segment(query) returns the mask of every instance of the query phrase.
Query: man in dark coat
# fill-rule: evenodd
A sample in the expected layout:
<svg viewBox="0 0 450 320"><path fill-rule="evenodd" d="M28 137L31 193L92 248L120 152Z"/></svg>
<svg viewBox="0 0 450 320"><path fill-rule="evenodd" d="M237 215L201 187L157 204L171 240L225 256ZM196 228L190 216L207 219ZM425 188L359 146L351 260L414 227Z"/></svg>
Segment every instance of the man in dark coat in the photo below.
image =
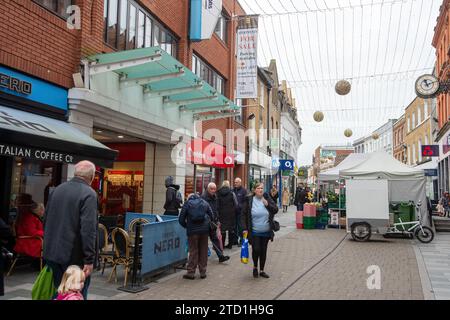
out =
<svg viewBox="0 0 450 320"><path fill-rule="evenodd" d="M206 271L208 256L208 236L210 232L210 223L213 218L213 213L210 205L197 194L192 194L185 203L182 208L179 217L179 222L182 227L186 228L187 232L188 240L189 256L187 268L187 273L182 277L190 280L195 280L195 272L198 267L202 279L206 278Z"/></svg>
<svg viewBox="0 0 450 320"><path fill-rule="evenodd" d="M304 207L304 204L308 201L307 198L307 192L305 188L304 190L303 184L299 184L297 188L294 203L295 206L296 204L298 212L299 211L303 211Z"/></svg>
<svg viewBox="0 0 450 320"><path fill-rule="evenodd" d="M238 205L237 200L235 194L231 190L229 181L225 180L220 188L217 193L218 199L218 204L219 220L221 224L222 241L224 248L231 249L233 244L232 242L235 237L234 233L236 222L236 216ZM228 241L228 245L225 247L226 235L227 230L229 235Z"/></svg>
<svg viewBox="0 0 450 320"><path fill-rule="evenodd" d="M164 215L169 215L178 216L179 212L179 210L181 207L181 201L180 197L177 197L180 187L179 185L174 184L174 179L172 176L168 176L165 181L166 191L166 198L164 206L165 211Z"/></svg>
<svg viewBox="0 0 450 320"><path fill-rule="evenodd" d="M87 298L87 292L90 281L90 276L93 270L93 266L96 255L97 219L97 193L90 187L95 175L95 165L88 161L81 161L75 165L75 169L74 178L58 186L50 194L44 218L44 251L43 256L47 265L53 270L54 283L55 287L58 287L65 271L69 265L77 265L84 270L86 278L82 292L85 299Z"/></svg>
<svg viewBox="0 0 450 320"><path fill-rule="evenodd" d="M210 239L213 244L213 248L217 255L220 263L224 262L230 259L230 257L223 254L223 250L221 250L221 245L217 236L217 227L219 223L218 216L218 206L217 202L216 189L217 189L216 184L212 182L208 184L207 188L203 194L202 197L211 207L213 213L213 217L210 230Z"/></svg>
<svg viewBox="0 0 450 320"><path fill-rule="evenodd" d="M247 194L248 193L246 189L242 186L242 181L240 178L236 178L234 182L234 185L233 192L236 196L238 204L238 206L236 218L236 223L235 232L236 238L234 242L233 240L233 244L239 244L239 243L242 239L242 231L243 231L241 223L241 216L243 207L246 200Z"/></svg>

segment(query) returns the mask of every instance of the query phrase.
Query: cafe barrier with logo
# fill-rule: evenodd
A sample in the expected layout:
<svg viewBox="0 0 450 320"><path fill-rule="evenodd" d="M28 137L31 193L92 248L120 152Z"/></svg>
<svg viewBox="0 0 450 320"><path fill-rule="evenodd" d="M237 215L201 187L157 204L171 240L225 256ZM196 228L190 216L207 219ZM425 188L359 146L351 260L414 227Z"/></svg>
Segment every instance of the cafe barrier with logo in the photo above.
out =
<svg viewBox="0 0 450 320"><path fill-rule="evenodd" d="M183 264L187 262L187 239L186 230L180 225L176 216L167 216L161 215L162 222L157 220L157 215L153 214L147 214L127 212L125 220L125 230L128 230L130 222L138 218L145 219L150 222L142 225L142 244L141 277L150 276L163 270L172 267Z"/></svg>

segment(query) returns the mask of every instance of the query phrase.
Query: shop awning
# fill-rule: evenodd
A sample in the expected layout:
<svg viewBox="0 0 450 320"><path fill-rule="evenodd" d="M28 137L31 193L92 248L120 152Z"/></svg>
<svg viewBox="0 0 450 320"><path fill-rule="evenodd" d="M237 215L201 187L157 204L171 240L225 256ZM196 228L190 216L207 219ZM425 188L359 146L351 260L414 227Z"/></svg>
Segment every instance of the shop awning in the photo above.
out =
<svg viewBox="0 0 450 320"><path fill-rule="evenodd" d="M205 82L177 60L158 47L153 47L112 53L95 55L88 58L91 63L89 72L91 76L106 72L116 72L119 76L121 88L141 85L147 97L162 97L164 108L178 110L182 112L191 112L195 120L205 120L235 116L238 115L240 107L224 96L211 86Z"/></svg>
<svg viewBox="0 0 450 320"><path fill-rule="evenodd" d="M52 161L73 164L82 160L89 160L94 162L97 166L106 167L112 167L112 164L116 157L117 152L109 148L73 127L68 123L58 120L2 106L0 106L0 156L15 156L39 160Z"/></svg>

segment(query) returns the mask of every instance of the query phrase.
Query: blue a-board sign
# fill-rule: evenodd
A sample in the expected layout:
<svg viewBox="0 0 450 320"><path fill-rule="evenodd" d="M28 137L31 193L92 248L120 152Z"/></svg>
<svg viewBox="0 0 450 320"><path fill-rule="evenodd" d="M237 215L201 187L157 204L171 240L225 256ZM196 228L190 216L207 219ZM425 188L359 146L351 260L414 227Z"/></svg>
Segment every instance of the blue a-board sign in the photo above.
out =
<svg viewBox="0 0 450 320"><path fill-rule="evenodd" d="M0 91L9 94L33 101L59 109L66 111L68 110L68 90L42 80L32 77L11 69L1 66L0 67Z"/></svg>
<svg viewBox="0 0 450 320"><path fill-rule="evenodd" d="M151 222L142 226L142 249L141 274L145 276L169 266L179 263L184 263L187 259L187 239L186 230L180 225L176 216L167 216L161 215L162 222L157 221L156 215L151 214L131 213L127 213L125 220L125 228L128 229L128 226L133 219L140 218L146 219Z"/></svg>

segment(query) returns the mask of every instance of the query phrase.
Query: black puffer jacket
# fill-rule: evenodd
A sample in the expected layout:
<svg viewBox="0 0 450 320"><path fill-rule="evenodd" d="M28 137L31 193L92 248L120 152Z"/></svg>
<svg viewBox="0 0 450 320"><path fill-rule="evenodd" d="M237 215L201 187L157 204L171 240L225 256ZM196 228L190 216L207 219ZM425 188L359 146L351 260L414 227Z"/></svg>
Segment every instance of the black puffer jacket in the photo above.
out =
<svg viewBox="0 0 450 320"><path fill-rule="evenodd" d="M248 237L250 244L252 241L252 219L251 214L253 202L254 194L248 196L246 201L242 212L241 221L243 229L248 231ZM277 206L270 196L266 193L264 193L264 197L268 203L267 209L269 213L269 222L272 228L273 222L274 216L279 210ZM273 240L274 234L273 228L272 231L271 229L272 235L271 240Z"/></svg>
<svg viewBox="0 0 450 320"><path fill-rule="evenodd" d="M179 221L180 225L187 229L187 235L189 236L199 234L209 234L210 228L210 222L213 218L213 214L210 205L203 199L199 195L193 194L184 204L181 210L179 217ZM199 210L205 214L205 219L201 222L196 222L192 221L192 214L195 210Z"/></svg>
<svg viewBox="0 0 450 320"><path fill-rule="evenodd" d="M236 216L238 208L237 198L236 197L229 187L223 187L217 191L218 199L218 206L219 220L221 224L221 228L222 232L229 230L234 230L236 222Z"/></svg>
<svg viewBox="0 0 450 320"><path fill-rule="evenodd" d="M177 200L177 192L179 191L180 187L179 185L175 185L173 177L169 176L170 177L167 177L165 181L166 191L166 200L164 205L164 209L168 212L178 213L178 211L181 207L181 204L179 200Z"/></svg>

